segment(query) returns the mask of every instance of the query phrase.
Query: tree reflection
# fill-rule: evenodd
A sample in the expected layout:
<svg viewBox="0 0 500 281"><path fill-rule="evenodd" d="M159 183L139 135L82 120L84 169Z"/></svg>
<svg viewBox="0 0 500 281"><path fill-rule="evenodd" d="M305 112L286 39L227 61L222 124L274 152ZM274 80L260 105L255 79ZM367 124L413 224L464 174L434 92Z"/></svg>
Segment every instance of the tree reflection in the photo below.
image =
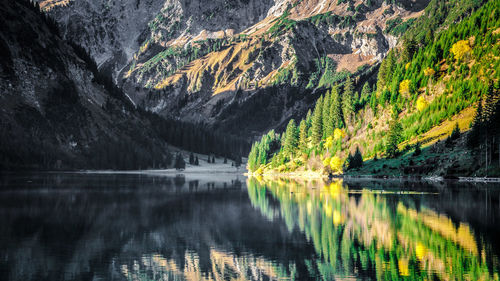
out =
<svg viewBox="0 0 500 281"><path fill-rule="evenodd" d="M467 223L453 223L451 219L444 215L423 207L418 210L400 198L393 202L383 195L378 195L366 189L359 192L350 192L347 186L340 180L326 185L319 189L314 189L310 186L290 181L266 181L256 178L250 178L247 183L249 196L253 206L258 208L269 220L281 216L286 222L289 230L298 227L313 244L320 259L307 261L310 275L315 276L321 275L325 281L340 276L372 276L380 280L398 280L402 279L421 280L437 279L446 280L499 280L498 264L487 243L476 237ZM269 204L277 200L279 204Z"/></svg>

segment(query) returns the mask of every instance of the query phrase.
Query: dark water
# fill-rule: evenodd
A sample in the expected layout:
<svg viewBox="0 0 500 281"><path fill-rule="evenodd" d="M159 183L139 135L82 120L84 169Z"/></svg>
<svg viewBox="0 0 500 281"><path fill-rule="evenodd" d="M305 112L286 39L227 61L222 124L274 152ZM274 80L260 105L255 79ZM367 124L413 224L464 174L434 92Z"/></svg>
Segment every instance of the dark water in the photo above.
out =
<svg viewBox="0 0 500 281"><path fill-rule="evenodd" d="M267 182L235 176L219 177L170 177L146 175L48 174L15 175L1 175L0 188L0 280L319 280L499 280L500 230L500 186L447 183L436 184L385 182L335 182L331 184L313 183L306 185L286 181Z"/></svg>

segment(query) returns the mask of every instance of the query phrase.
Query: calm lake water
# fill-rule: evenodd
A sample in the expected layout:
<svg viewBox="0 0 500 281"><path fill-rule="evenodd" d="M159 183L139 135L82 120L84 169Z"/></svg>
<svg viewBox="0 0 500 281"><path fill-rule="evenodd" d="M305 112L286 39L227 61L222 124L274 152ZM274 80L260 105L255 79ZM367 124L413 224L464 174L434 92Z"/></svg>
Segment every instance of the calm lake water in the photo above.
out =
<svg viewBox="0 0 500 281"><path fill-rule="evenodd" d="M0 280L334 280L498 280L500 267L500 186L490 185L445 183L434 184L389 182L344 182L300 184L286 181L266 182L241 176L203 176L171 177L155 175L45 174L0 175Z"/></svg>

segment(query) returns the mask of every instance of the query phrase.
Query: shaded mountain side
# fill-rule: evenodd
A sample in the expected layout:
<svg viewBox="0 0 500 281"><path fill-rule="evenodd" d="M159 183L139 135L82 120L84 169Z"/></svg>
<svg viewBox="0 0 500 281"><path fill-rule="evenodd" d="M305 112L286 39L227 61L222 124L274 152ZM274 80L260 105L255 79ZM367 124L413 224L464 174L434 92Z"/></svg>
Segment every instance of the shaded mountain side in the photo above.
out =
<svg viewBox="0 0 500 281"><path fill-rule="evenodd" d="M83 48L62 39L54 21L40 12L38 8L29 1L6 1L0 8L0 100L2 104L0 114L0 168L5 169L90 169L95 168L128 169L168 167L173 160L166 143L175 143L177 138L192 139L196 137L211 146L192 149L202 153L216 153L220 155L235 156L245 152L245 143L229 136L221 136L195 125L190 126L171 120L166 120L137 109L107 75L97 70L97 66Z"/></svg>

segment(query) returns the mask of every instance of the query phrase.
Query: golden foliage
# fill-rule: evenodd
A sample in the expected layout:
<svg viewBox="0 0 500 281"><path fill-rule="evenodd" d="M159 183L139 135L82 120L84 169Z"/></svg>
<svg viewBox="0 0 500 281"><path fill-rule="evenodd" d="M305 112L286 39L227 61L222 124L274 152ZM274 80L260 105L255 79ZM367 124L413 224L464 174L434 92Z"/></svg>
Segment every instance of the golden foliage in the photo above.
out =
<svg viewBox="0 0 500 281"><path fill-rule="evenodd" d="M326 142L325 140L324 147L325 149L329 149L333 144L333 138L334 137L331 136L327 137Z"/></svg>
<svg viewBox="0 0 500 281"><path fill-rule="evenodd" d="M423 110L427 107L428 103L425 99L424 97L420 96L419 97L417 100L416 106L418 111L422 111Z"/></svg>
<svg viewBox="0 0 500 281"><path fill-rule="evenodd" d="M341 173L342 171L342 166L343 162L342 161L339 157L335 156L331 158L330 163L330 167L333 172L336 172Z"/></svg>
<svg viewBox="0 0 500 281"><path fill-rule="evenodd" d="M465 40L460 40L453 45L450 50L453 54L456 59L459 60L461 59L468 53L472 50L469 44L469 41Z"/></svg>
<svg viewBox="0 0 500 281"><path fill-rule="evenodd" d="M405 70L409 70L408 69L411 65L411 64L409 61L405 66Z"/></svg>
<svg viewBox="0 0 500 281"><path fill-rule="evenodd" d="M409 262L408 259L400 259L399 261L398 259L398 264L399 272L401 276L410 276L409 266Z"/></svg>
<svg viewBox="0 0 500 281"><path fill-rule="evenodd" d="M428 66L425 70L424 68L424 75L427 76L434 76L435 72L434 69L433 69L429 67Z"/></svg>
<svg viewBox="0 0 500 281"><path fill-rule="evenodd" d="M401 82L399 86L399 91L401 95L405 95L405 96L409 94L410 92L410 80L406 79Z"/></svg>
<svg viewBox="0 0 500 281"><path fill-rule="evenodd" d="M336 140L343 139L346 135L345 131L341 129L337 128L334 131L334 139Z"/></svg>

